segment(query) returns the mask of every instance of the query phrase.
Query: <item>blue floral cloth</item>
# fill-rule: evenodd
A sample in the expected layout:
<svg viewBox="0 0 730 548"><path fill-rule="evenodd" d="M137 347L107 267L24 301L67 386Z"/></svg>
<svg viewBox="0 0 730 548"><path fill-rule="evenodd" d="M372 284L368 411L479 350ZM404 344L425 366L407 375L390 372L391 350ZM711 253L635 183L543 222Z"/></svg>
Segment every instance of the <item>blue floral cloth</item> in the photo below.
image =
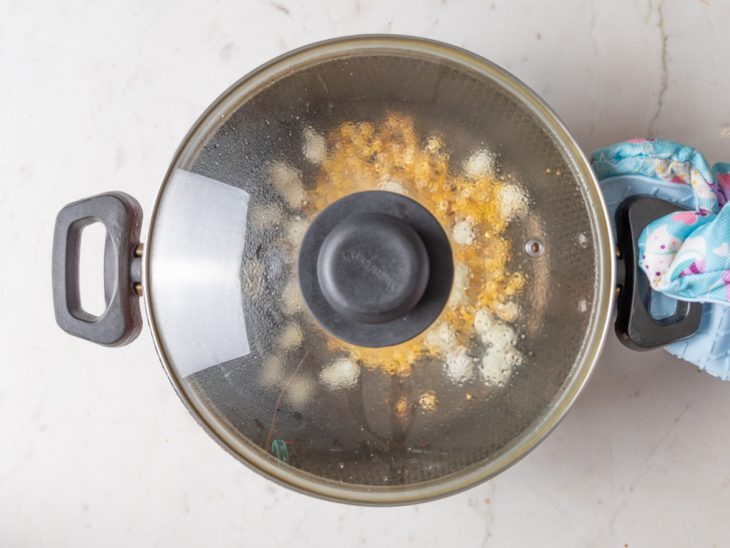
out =
<svg viewBox="0 0 730 548"><path fill-rule="evenodd" d="M678 212L656 220L646 227L639 240L640 267L647 274L653 289L675 298L687 301L711 302L723 304L730 304L730 208L723 207L730 197L730 164L716 164L710 168L702 155L694 149L671 141L637 139L600 149L593 154L593 167L599 179L621 175L641 175L675 184L688 186L694 196L694 211Z"/></svg>
<svg viewBox="0 0 730 548"><path fill-rule="evenodd" d="M717 164L710 167L702 155L694 149L674 142L637 139L597 150L591 157L612 221L616 207L631 194L650 194L695 210L669 215L650 224L640 236L640 265L658 293L652 293L651 305L652 315L658 318L671 315L677 300L705 302L699 329L691 338L668 345L666 350L721 379L730 380L730 278L730 207L724 207L730 196L730 164Z"/></svg>

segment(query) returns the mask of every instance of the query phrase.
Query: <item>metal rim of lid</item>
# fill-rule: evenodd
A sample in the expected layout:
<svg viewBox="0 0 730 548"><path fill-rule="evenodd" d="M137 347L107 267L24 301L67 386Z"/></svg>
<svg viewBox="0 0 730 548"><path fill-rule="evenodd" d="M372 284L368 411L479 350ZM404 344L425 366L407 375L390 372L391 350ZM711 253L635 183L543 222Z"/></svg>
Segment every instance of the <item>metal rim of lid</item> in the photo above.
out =
<svg viewBox="0 0 730 548"><path fill-rule="evenodd" d="M556 427L580 394L598 360L609 330L614 298L615 273L614 246L605 203L589 163L576 141L554 112L536 93L507 71L480 56L455 46L424 38L394 35L357 35L317 42L286 53L251 71L223 92L202 114L184 137L173 158L157 194L150 218L143 261L143 286L149 289L151 244L161 200L174 169L196 152L233 104L240 104L274 78L282 76L294 69L327 59L377 50L425 56L450 61L496 82L535 115L562 145L571 166L579 175L586 202L593 206L593 225L598 273L594 314L589 331L589 342L583 350L581 361L567 387L538 424L528 433L489 463L476 465L459 473L432 481L399 487L350 486L321 478L297 469L277 465L263 449L244 440L229 426L225 424L178 378L159 333L154 307L154 295L148 290L145 300L145 310L157 353L168 378L186 407L199 424L219 445L244 464L279 484L303 493L332 501L364 505L401 505L437 499L468 489L493 477L521 459L534 448Z"/></svg>

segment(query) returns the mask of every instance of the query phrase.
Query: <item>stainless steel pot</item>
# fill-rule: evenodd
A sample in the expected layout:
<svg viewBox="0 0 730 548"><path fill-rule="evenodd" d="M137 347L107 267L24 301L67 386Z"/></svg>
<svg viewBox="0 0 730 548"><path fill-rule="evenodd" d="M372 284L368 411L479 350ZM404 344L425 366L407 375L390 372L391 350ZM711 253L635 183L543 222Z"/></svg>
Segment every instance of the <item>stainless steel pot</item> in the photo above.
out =
<svg viewBox="0 0 730 548"><path fill-rule="evenodd" d="M314 44L279 57L242 78L213 103L185 137L160 188L143 247L140 239L141 207L124 193L107 193L66 206L57 217L53 261L54 303L58 324L71 334L112 347L134 340L141 326L138 300L143 293L148 323L163 366L183 402L203 428L233 456L279 483L326 499L367 504L401 504L442 497L490 478L520 459L552 430L574 402L596 362L610 324L617 282L615 247L601 194L586 157L552 111L528 88L504 70L466 51L424 39L390 36L358 36ZM107 310L96 318L81 309L78 285L78 250L82 228L95 220L104 223L108 234L105 267ZM645 310L632 268L620 270L624 290L623 339L636 346L662 341L637 335L635 310ZM644 208L624 208L626 254L630 254Z"/></svg>

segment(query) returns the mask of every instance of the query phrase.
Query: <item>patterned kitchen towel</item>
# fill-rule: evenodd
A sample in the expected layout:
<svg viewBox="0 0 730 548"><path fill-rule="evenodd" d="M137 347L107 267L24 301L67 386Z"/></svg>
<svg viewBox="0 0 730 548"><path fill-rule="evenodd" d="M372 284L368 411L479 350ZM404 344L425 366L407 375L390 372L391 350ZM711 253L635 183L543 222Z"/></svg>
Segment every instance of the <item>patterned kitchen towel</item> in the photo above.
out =
<svg viewBox="0 0 730 548"><path fill-rule="evenodd" d="M622 200L633 194L650 194L694 209L694 211L675 213L654 221L643 232L639 240L640 265L651 281L652 288L662 293L652 295L651 313L658 318L672 314L676 299L709 303L703 307L703 317L697 334L689 339L666 346L668 351L723 379L730 379L730 307L724 305L730 304L730 208L723 207L730 197L730 164L717 164L710 168L702 155L696 150L674 142L637 139L600 149L592 155L592 161L613 220L615 209Z"/></svg>
<svg viewBox="0 0 730 548"><path fill-rule="evenodd" d="M690 186L694 196L694 211L678 212L652 222L643 232L639 241L640 265L649 278L653 289L681 300L730 304L730 208L723 207L730 197L730 164L717 164L710 168L702 155L694 149L671 141L636 140L600 149L593 154L593 165L599 179L620 175L642 175L672 183Z"/></svg>

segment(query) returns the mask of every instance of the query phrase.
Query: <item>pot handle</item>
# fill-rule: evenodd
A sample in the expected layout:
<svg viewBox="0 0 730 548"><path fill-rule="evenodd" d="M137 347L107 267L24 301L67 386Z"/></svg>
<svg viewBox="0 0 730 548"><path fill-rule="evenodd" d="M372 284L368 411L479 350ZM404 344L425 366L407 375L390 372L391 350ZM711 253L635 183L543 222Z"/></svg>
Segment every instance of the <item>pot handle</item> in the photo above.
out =
<svg viewBox="0 0 730 548"><path fill-rule="evenodd" d="M57 325L70 334L106 346L119 346L127 344L137 337L142 326L138 294L134 287L141 279L140 272L139 241L143 210L134 198L122 192L110 192L81 200L67 205L59 213L55 222L52 262L52 278L54 309ZM107 232L104 257L104 279L106 310L98 317L83 310L80 301L79 278L79 255L82 229L95 222L102 222Z"/></svg>
<svg viewBox="0 0 730 548"><path fill-rule="evenodd" d="M696 332L700 325L703 304L694 302L678 301L672 316L658 320L651 315L650 308L653 291L645 274L640 270L637 258L639 237L644 228L651 222L661 217L686 208L674 203L646 195L635 195L623 201L616 210L615 221L617 240L618 293L615 329L619 340L629 348L640 351L654 349L691 336Z"/></svg>

